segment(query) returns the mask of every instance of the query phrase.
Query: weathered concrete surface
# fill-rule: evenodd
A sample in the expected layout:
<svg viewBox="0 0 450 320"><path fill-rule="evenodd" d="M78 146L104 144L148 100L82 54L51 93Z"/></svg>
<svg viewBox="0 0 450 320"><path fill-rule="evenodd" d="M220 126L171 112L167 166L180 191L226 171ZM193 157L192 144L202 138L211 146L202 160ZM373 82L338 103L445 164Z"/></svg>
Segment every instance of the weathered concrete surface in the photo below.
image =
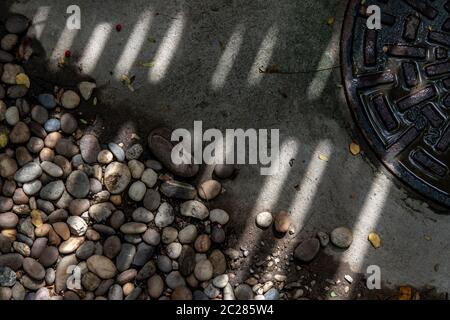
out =
<svg viewBox="0 0 450 320"><path fill-rule="evenodd" d="M354 272L364 272L368 265L375 264L381 267L383 281L390 286L407 284L419 287L432 284L442 291L449 290L450 254L448 248L450 217L433 212L423 200L415 200L385 172L377 168L376 162L352 156L347 147L356 136L340 83L339 69L319 71L339 64L339 39L345 1L332 0L228 1L99 1L77 1L82 11L82 28L77 32L64 30L67 6L73 1L30 0L13 2L9 10L33 17L36 13L37 33L53 68L66 49L70 49L81 70L95 77L102 88L101 102L108 106L112 116L126 116L146 133L156 125L165 124L174 128L192 128L194 120L202 120L205 128L280 128L282 147L280 173L267 177L259 175L259 166L242 166L236 180L225 183L226 194L211 206L224 206L233 214L235 225L227 230L250 248L269 234L254 227L254 215L262 210L289 210L294 218L297 232L278 242L286 244L288 252L303 238L320 230L331 231L334 227L343 225L353 229L355 242L344 254L330 247L324 250L344 264L348 263ZM382 247L375 251L366 240L369 231L376 231L382 237ZM257 69L272 66L284 71L307 71L294 74L261 74ZM122 74L135 75L134 92L130 92L120 81ZM124 29L118 34L113 27L120 22ZM141 67L142 62L154 62L153 68ZM335 25L328 26L327 19L336 16ZM328 156L328 161L319 160L320 154Z"/></svg>

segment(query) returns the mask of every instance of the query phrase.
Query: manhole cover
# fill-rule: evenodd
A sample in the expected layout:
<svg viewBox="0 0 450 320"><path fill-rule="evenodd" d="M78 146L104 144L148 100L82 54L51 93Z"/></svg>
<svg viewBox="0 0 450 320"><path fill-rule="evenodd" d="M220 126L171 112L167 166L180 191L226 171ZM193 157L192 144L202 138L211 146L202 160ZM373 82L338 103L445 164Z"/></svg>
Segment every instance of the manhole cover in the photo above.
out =
<svg viewBox="0 0 450 320"><path fill-rule="evenodd" d="M421 194L442 204L450 206L450 63L449 55L450 43L450 0L384 0L372 1L350 0L344 23L341 44L342 71L348 102L356 120L363 132L365 137L383 163L398 177ZM374 4L381 8L382 30L371 30L367 28L367 6Z"/></svg>

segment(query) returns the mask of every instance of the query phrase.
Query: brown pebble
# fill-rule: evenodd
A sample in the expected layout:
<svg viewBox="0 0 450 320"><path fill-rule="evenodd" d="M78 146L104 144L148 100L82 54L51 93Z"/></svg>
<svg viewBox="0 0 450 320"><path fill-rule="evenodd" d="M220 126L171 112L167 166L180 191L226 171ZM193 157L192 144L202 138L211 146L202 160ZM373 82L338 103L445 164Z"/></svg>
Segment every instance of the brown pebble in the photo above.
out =
<svg viewBox="0 0 450 320"><path fill-rule="evenodd" d="M211 241L208 235L206 234L201 234L203 235L199 235L195 241L194 246L197 252L203 253L208 251L211 245Z"/></svg>
<svg viewBox="0 0 450 320"><path fill-rule="evenodd" d="M274 223L276 231L281 232L279 233L284 233L288 232L291 224L291 220L289 214L285 211L281 210L275 217L275 219Z"/></svg>
<svg viewBox="0 0 450 320"><path fill-rule="evenodd" d="M220 193L222 189L220 182L216 180L208 180L204 182L198 187L198 193L201 198L205 200L211 200L217 197Z"/></svg>

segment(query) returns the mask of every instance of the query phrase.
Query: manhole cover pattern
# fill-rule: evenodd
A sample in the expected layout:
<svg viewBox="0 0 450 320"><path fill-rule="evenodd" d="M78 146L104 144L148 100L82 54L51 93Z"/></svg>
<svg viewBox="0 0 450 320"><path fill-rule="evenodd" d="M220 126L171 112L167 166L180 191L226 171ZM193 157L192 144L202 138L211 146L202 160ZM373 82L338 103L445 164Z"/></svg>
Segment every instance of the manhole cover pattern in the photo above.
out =
<svg viewBox="0 0 450 320"><path fill-rule="evenodd" d="M358 124L367 140L381 160L394 174L422 195L450 207L450 61L449 57L450 41L450 0L394 0L362 1L350 0L344 23L341 46L342 71L348 102ZM367 29L367 7L372 4L380 6L382 14L382 30Z"/></svg>

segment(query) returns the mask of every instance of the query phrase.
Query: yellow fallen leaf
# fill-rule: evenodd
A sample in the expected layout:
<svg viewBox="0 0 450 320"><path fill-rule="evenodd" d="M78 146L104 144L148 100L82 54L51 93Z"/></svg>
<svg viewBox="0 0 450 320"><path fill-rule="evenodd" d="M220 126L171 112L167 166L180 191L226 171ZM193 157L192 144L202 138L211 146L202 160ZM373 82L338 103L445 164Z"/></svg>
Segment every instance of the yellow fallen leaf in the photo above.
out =
<svg viewBox="0 0 450 320"><path fill-rule="evenodd" d="M31 213L31 218L32 223L35 227L39 227L43 225L42 217L41 214L40 210L34 209Z"/></svg>
<svg viewBox="0 0 450 320"><path fill-rule="evenodd" d="M330 27L331 26L335 23L335 18L334 17L330 17L329 19L328 17L327 23Z"/></svg>
<svg viewBox="0 0 450 320"><path fill-rule="evenodd" d="M372 246L376 249L380 247L381 245L381 240L380 236L376 233L374 232L370 232L368 236L368 240L371 242Z"/></svg>
<svg viewBox="0 0 450 320"><path fill-rule="evenodd" d="M154 66L154 62L147 62L145 63L141 63L141 66L145 68L152 68Z"/></svg>
<svg viewBox="0 0 450 320"><path fill-rule="evenodd" d="M411 300L412 295L412 291L411 287L401 286L399 292L399 300Z"/></svg>
<svg viewBox="0 0 450 320"><path fill-rule="evenodd" d="M359 145L355 143L352 142L349 147L350 151L353 155L357 155L359 154L361 150Z"/></svg>
<svg viewBox="0 0 450 320"><path fill-rule="evenodd" d="M30 88L30 80L28 76L24 73L20 73L16 75L16 84L19 85L24 85L28 88Z"/></svg>
<svg viewBox="0 0 450 320"><path fill-rule="evenodd" d="M329 159L326 155L320 154L319 157L320 160L327 162L329 161Z"/></svg>

